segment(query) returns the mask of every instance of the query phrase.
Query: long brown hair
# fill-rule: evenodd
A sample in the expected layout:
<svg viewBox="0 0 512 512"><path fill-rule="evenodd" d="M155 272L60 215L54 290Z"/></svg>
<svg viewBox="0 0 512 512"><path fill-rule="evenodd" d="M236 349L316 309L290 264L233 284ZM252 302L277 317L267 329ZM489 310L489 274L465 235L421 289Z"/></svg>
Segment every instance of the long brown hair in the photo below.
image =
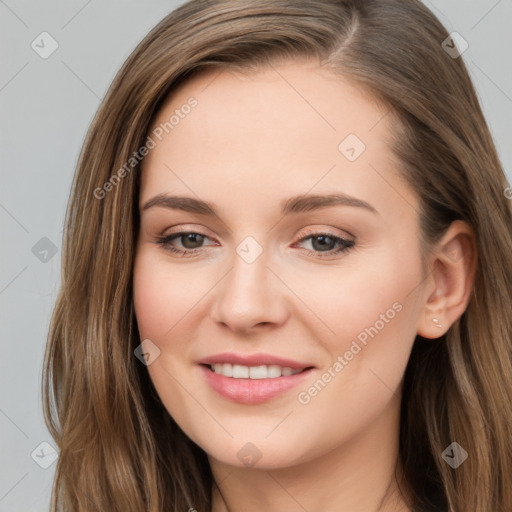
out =
<svg viewBox="0 0 512 512"><path fill-rule="evenodd" d="M399 455L416 510L448 509L453 512L510 512L512 508L512 257L512 210L503 190L508 186L486 123L462 58L452 58L440 45L450 35L428 9L417 0L265 0L192 0L169 14L141 42L117 74L92 123L79 159L68 206L63 243L61 286L50 326L43 376L44 418L60 450L50 510L119 512L210 511L213 479L205 453L183 433L162 405L145 368L133 354L140 342L132 300L133 259L138 231L139 164L126 168L126 163L145 144L151 120L169 94L180 83L206 67L250 70L278 59L315 58L386 105L396 120L393 149L402 163L401 172L421 200L421 243L427 250L456 218L466 221L473 228L477 241L478 264L470 303L460 318L440 340L416 339L405 374L402 400ZM469 453L467 460L454 471L440 455L455 440Z"/></svg>

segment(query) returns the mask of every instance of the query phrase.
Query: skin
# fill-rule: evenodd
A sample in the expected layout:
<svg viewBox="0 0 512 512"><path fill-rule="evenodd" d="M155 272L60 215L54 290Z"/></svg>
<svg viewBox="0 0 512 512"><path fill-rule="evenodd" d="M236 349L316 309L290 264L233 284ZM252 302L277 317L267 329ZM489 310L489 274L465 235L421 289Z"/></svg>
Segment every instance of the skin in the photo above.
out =
<svg viewBox="0 0 512 512"><path fill-rule="evenodd" d="M143 160L140 196L141 223L134 268L134 302L141 341L149 338L161 353L147 369L166 408L187 435L207 453L217 485L213 490L213 511L292 511L315 510L343 512L409 511L397 489L394 470L398 455L399 410L403 375L417 333L428 339L442 336L467 307L474 276L476 246L469 226L455 221L429 256L429 272L422 272L419 243L418 198L396 172L399 166L389 146L394 122L386 110L348 82L320 67L316 61L286 61L248 73L208 70L178 87L156 115L152 129L165 121L193 95L199 103ZM316 368L306 383L262 404L244 405L223 398L208 386L196 361L224 351L248 354L264 352L308 363ZM373 326L396 302L402 307L307 405L298 401L298 395L321 377L366 327ZM339 205L281 216L280 201L304 193L325 194L338 191L371 203L377 214L356 206ZM160 193L198 198L215 204L217 217L156 206L143 210L144 203ZM180 231L205 234L205 239L176 238L170 245L197 251L193 256L180 256L155 243L159 237ZM355 161L349 161L337 148L348 134L355 134L367 147ZM264 250L250 265L236 253L236 247L251 235ZM349 251L333 254L339 245L332 241L323 247L317 237L324 231L356 243ZM236 454L250 441L262 458L248 467Z"/></svg>

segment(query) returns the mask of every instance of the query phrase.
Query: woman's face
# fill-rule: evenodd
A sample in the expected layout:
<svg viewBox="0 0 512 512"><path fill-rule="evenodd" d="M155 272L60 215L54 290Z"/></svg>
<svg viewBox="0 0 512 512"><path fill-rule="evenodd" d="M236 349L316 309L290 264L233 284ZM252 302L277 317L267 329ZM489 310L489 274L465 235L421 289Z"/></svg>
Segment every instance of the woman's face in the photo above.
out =
<svg viewBox="0 0 512 512"><path fill-rule="evenodd" d="M273 66L247 75L218 70L201 74L180 86L162 108L149 132L151 148L143 163L140 198L141 225L134 269L134 300L141 342L148 358L147 369L162 402L183 431L215 460L233 466L286 467L305 462L368 436L396 436L398 432L401 382L422 313L425 292L419 248L418 199L397 173L398 164L389 147L394 122L386 110L359 93L357 89L308 60ZM206 362L218 363L214 373Z"/></svg>

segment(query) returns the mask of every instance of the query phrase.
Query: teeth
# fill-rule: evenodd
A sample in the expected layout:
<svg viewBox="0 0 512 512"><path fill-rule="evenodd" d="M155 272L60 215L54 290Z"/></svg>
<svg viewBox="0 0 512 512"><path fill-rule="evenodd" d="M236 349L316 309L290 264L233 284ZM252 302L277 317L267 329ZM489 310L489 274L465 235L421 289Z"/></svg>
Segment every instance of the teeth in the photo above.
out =
<svg viewBox="0 0 512 512"><path fill-rule="evenodd" d="M233 377L233 372L232 365L227 363L222 365L222 374L228 377Z"/></svg>
<svg viewBox="0 0 512 512"><path fill-rule="evenodd" d="M249 378L249 367L238 365L233 365L232 368L232 377L235 378ZM224 365L221 366L224 367Z"/></svg>
<svg viewBox="0 0 512 512"><path fill-rule="evenodd" d="M253 367L249 367L249 378L254 379L263 379L268 377L268 369L266 366L262 365L262 366Z"/></svg>
<svg viewBox="0 0 512 512"><path fill-rule="evenodd" d="M302 370L293 369L289 367L282 367L278 365L265 365L249 367L248 366L226 363L219 363L209 366L216 373L227 377L238 378L236 379L245 378L256 379L277 378L283 376L290 376L302 372Z"/></svg>

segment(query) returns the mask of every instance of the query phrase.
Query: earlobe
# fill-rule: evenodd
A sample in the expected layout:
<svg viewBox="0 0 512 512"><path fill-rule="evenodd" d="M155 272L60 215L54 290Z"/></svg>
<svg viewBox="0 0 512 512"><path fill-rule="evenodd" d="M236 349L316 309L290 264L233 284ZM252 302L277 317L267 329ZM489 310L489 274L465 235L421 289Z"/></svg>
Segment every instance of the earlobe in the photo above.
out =
<svg viewBox="0 0 512 512"><path fill-rule="evenodd" d="M426 280L425 293L425 300L418 324L417 333L424 338L435 339L445 334L453 324L465 312L470 299L476 270L477 256L476 244L474 234L471 228L466 222L458 220L452 223L445 234L432 251L429 279Z"/></svg>
<svg viewBox="0 0 512 512"><path fill-rule="evenodd" d="M434 318L432 319L433 323L437 326L435 327L441 328L444 326L441 324L439 319L438 318Z"/></svg>

